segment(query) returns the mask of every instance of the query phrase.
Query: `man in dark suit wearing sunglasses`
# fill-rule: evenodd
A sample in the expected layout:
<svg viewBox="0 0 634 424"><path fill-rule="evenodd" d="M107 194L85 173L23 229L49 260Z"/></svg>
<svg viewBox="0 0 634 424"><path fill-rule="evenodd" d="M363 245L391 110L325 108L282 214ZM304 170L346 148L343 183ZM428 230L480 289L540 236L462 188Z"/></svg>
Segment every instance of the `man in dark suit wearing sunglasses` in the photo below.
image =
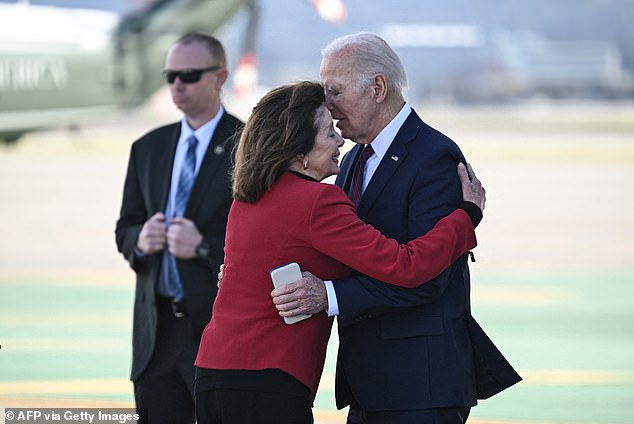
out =
<svg viewBox="0 0 634 424"><path fill-rule="evenodd" d="M178 424L195 422L193 391L194 361L203 329L210 319L213 300L217 292L217 269L222 262L226 222L231 200L229 169L233 144L243 123L225 111L220 98L221 90L228 77L225 52L221 43L213 37L203 33L190 33L180 38L169 48L163 73L170 90L173 102L183 113L182 121L155 129L144 135L132 145L124 188L120 216L116 226L116 240L118 248L136 273L136 290L134 310L132 370L136 406L142 416L141 422Z"/></svg>

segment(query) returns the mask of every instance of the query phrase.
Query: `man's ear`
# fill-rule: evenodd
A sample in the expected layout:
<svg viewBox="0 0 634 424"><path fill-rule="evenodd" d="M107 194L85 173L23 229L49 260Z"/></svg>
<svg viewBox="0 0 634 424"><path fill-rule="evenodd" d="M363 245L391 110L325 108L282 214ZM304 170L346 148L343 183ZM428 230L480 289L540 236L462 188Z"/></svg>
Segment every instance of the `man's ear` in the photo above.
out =
<svg viewBox="0 0 634 424"><path fill-rule="evenodd" d="M373 83L373 87L375 99L376 103L382 103L387 96L388 85L385 76L382 74L377 74L374 78Z"/></svg>
<svg viewBox="0 0 634 424"><path fill-rule="evenodd" d="M228 72L227 68L226 67L218 71L218 81L221 87L227 82L229 73Z"/></svg>

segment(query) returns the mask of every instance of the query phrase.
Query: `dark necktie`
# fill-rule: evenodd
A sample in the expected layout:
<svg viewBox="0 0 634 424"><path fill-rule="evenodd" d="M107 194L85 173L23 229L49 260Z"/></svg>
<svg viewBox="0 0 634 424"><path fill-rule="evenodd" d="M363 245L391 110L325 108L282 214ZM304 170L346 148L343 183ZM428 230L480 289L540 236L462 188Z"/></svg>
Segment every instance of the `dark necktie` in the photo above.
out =
<svg viewBox="0 0 634 424"><path fill-rule="evenodd" d="M188 149L185 157L183 161L179 177L174 201L172 217L179 217L183 216L191 191L192 186L195 178L196 152L198 141L194 135L191 135L186 141L188 145ZM181 300L184 294L181 280L179 275L175 257L169 253L167 254L168 266L168 275L167 282L171 293L176 300Z"/></svg>
<svg viewBox="0 0 634 424"><path fill-rule="evenodd" d="M177 187L174 204L173 213L173 217L183 216L195 177L196 155L196 149L198 141L194 135L191 135L186 141L188 148L186 155L183 161Z"/></svg>
<svg viewBox="0 0 634 424"><path fill-rule="evenodd" d="M348 193L349 197L356 206L358 206L362 193L362 189L365 169L365 166L368 159L374 152L372 147L368 144L363 148L355 165L353 170L350 188Z"/></svg>

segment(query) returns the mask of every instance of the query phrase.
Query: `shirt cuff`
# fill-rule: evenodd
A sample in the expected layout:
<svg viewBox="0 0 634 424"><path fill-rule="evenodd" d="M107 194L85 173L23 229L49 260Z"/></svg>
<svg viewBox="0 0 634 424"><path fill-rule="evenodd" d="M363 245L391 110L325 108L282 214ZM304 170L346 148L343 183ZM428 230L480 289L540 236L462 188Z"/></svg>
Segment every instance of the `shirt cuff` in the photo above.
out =
<svg viewBox="0 0 634 424"><path fill-rule="evenodd" d="M335 291L334 286L331 280L325 280L324 283L326 288L327 294L328 306L327 314L330 318L339 314L338 304Z"/></svg>
<svg viewBox="0 0 634 424"><path fill-rule="evenodd" d="M463 201L460 206L460 209L463 209L467 213L473 224L475 229L483 218L483 213L481 209L475 204L469 201Z"/></svg>

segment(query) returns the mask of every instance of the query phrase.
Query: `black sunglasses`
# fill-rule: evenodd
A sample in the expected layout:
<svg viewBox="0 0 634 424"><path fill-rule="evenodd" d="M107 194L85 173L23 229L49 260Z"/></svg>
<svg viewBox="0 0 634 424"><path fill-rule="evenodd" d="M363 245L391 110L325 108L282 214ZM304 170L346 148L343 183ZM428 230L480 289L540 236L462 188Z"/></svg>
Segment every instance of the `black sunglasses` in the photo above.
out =
<svg viewBox="0 0 634 424"><path fill-rule="evenodd" d="M201 77L204 72L210 72L218 70L222 68L221 66L213 66L208 68L198 69L187 69L178 71L166 70L162 72L168 84L173 84L178 76L181 82L186 84L195 83L199 81Z"/></svg>

